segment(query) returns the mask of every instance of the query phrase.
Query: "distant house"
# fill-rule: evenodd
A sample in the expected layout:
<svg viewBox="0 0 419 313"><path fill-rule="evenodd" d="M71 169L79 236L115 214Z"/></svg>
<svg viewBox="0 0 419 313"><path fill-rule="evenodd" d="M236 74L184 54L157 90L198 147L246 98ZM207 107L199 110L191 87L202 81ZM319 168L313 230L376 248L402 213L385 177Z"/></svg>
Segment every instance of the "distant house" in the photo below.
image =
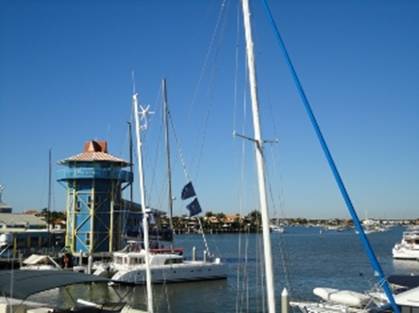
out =
<svg viewBox="0 0 419 313"><path fill-rule="evenodd" d="M33 215L37 216L41 216L41 212L35 209L27 209L29 210L24 210L26 211L22 212L22 214Z"/></svg>
<svg viewBox="0 0 419 313"><path fill-rule="evenodd" d="M211 216L207 218L208 222L211 224L219 224L220 222L217 216Z"/></svg>

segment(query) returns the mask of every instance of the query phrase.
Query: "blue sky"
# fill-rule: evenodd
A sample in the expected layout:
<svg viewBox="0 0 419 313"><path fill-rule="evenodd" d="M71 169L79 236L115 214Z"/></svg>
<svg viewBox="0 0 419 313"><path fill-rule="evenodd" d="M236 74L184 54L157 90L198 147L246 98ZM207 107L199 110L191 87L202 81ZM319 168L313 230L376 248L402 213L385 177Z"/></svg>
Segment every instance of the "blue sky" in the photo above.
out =
<svg viewBox="0 0 419 313"><path fill-rule="evenodd" d="M6 185L4 200L18 210L43 207L47 204L48 150L52 146L54 161L79 153L85 141L93 138L109 140L110 153L127 158L128 144L126 121L130 119L131 71L135 69L137 89L142 102L151 105L156 112L151 121L146 140L147 183L150 201L154 207L165 208L165 185L161 137L160 106L160 79L166 76L173 119L189 171L194 181L204 210L244 213L257 206L253 146L231 137L233 129L242 130L251 137L250 108L244 110L245 96L244 44L238 1L200 1L0 1L0 140L1 144L0 183ZM332 1L282 0L270 1L274 15L338 166L361 217L418 217L419 197L419 2L403 0ZM252 0L254 32L264 138L280 138L280 144L267 147L266 153L272 194L271 214L275 216L348 217L347 213L283 61L259 0ZM179 163L174 155L174 190L178 193L185 182ZM59 210L65 207L64 189L54 183L54 208ZM184 213L183 204L176 200L176 214Z"/></svg>

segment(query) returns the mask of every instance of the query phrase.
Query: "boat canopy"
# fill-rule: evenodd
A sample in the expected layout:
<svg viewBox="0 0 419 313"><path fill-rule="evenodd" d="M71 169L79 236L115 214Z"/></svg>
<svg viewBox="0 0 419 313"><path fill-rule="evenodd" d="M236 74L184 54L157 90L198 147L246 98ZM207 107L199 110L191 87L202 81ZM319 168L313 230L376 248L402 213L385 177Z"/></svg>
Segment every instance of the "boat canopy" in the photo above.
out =
<svg viewBox="0 0 419 313"><path fill-rule="evenodd" d="M109 279L102 277L67 271L41 270L27 270L23 271L17 270L8 271L0 271L0 296L20 299L24 300L30 296L47 290L76 284L97 283L104 283L109 282Z"/></svg>
<svg viewBox="0 0 419 313"><path fill-rule="evenodd" d="M26 265L30 265L49 264L58 265L50 256L46 255L41 255L33 254L30 256L22 262Z"/></svg>
<svg viewBox="0 0 419 313"><path fill-rule="evenodd" d="M410 289L414 288L419 287L419 275L391 275L388 277L388 281L392 284L398 285Z"/></svg>

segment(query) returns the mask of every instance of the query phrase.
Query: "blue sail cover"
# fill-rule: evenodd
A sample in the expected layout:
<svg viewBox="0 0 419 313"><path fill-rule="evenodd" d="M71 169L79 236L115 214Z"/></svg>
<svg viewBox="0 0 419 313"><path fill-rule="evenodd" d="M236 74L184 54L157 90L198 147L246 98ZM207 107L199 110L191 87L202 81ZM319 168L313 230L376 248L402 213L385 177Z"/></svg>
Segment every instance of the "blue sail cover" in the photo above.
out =
<svg viewBox="0 0 419 313"><path fill-rule="evenodd" d="M194 188L192 184L192 182L188 182L183 188L181 194L181 199L184 200L188 199L192 197L196 196L196 194Z"/></svg>
<svg viewBox="0 0 419 313"><path fill-rule="evenodd" d="M197 197L191 203L187 205L187 209L189 210L190 216L191 217L196 215L203 211L202 210Z"/></svg>

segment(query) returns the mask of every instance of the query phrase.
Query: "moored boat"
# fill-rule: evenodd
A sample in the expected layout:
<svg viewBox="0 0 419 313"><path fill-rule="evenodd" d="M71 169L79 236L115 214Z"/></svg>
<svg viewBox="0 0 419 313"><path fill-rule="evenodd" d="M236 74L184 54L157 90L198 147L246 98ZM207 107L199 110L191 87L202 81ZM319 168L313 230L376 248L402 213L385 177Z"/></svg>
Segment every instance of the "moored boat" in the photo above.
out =
<svg viewBox="0 0 419 313"><path fill-rule="evenodd" d="M47 255L43 255L33 254L27 258L23 261L23 266L20 267L20 270L62 270L61 266L51 257Z"/></svg>
<svg viewBox="0 0 419 313"><path fill-rule="evenodd" d="M411 230L403 233L403 236L401 242L396 244L392 250L393 258L397 259L414 260L419 260L419 230Z"/></svg>
<svg viewBox="0 0 419 313"><path fill-rule="evenodd" d="M152 283L162 283L177 282L196 281L226 279L226 265L222 263L220 259L216 257L213 261L203 260L185 260L183 256L173 253L160 253L156 254L150 254L150 264ZM112 277L112 281L133 284L145 284L145 250L140 251L126 252L114 252L113 268L117 271Z"/></svg>

